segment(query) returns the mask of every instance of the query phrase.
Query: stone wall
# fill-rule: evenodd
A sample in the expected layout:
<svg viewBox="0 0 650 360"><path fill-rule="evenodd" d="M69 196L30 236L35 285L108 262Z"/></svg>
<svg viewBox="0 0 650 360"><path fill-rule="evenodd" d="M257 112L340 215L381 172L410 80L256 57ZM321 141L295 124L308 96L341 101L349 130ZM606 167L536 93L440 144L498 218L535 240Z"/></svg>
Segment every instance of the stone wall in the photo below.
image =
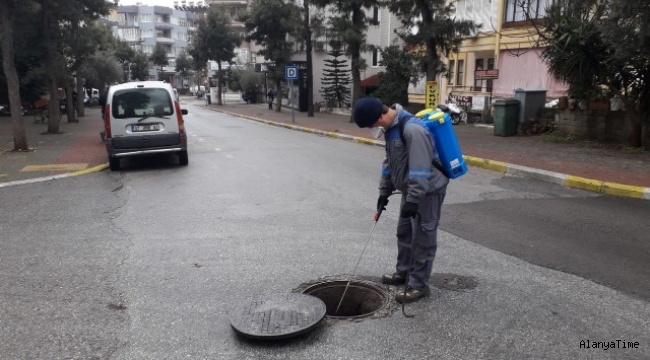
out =
<svg viewBox="0 0 650 360"><path fill-rule="evenodd" d="M607 142L626 143L630 127L625 111L619 111L615 112L609 111L585 110L556 110L555 115L555 120L557 128L560 132L582 138Z"/></svg>

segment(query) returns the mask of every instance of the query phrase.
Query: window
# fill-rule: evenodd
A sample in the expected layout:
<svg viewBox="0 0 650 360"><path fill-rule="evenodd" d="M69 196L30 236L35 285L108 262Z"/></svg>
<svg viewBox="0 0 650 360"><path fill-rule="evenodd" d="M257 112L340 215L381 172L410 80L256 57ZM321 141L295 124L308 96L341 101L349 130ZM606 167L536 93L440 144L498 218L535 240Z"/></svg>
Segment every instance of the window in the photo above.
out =
<svg viewBox="0 0 650 360"><path fill-rule="evenodd" d="M139 21L142 22L153 22L153 15L151 14L140 14L139 17Z"/></svg>
<svg viewBox="0 0 650 360"><path fill-rule="evenodd" d="M454 77L455 71L454 73L455 67L455 60L451 60L450 59L449 64L448 85L454 85Z"/></svg>
<svg viewBox="0 0 650 360"><path fill-rule="evenodd" d="M463 85L464 73L464 60L458 60L458 65L456 81L456 85L461 86Z"/></svg>
<svg viewBox="0 0 650 360"><path fill-rule="evenodd" d="M171 99L167 90L160 88L143 88L141 89L129 89L116 91L113 97L111 108L112 114L114 118L121 118L142 117L150 115L161 116L166 116L173 115L174 111Z"/></svg>
<svg viewBox="0 0 650 360"><path fill-rule="evenodd" d="M379 7L374 7L373 10L373 21L378 23L379 21Z"/></svg>
<svg viewBox="0 0 650 360"><path fill-rule="evenodd" d="M373 48L372 62L372 66L379 66L379 50L375 48L374 50Z"/></svg>
<svg viewBox="0 0 650 360"><path fill-rule="evenodd" d="M141 35L144 38L149 38L153 37L153 30L149 29L150 30L142 30Z"/></svg>
<svg viewBox="0 0 650 360"><path fill-rule="evenodd" d="M554 0L507 0L506 5L504 22L512 22L523 21L527 19L526 14L532 19L541 19L546 17L546 8L554 3Z"/></svg>

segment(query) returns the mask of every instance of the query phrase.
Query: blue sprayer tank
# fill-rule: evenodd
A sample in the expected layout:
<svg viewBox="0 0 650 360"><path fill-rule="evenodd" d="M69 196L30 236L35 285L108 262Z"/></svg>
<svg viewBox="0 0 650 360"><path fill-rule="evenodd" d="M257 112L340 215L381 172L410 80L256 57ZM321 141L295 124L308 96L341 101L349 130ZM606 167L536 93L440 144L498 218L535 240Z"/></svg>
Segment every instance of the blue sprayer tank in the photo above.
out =
<svg viewBox="0 0 650 360"><path fill-rule="evenodd" d="M419 112L414 116L423 119L433 137L437 151L439 155L441 164L443 168L447 173L450 179L455 179L467 173L467 166L464 161L460 147L452 125L450 114L446 113L439 109L432 109L428 108Z"/></svg>

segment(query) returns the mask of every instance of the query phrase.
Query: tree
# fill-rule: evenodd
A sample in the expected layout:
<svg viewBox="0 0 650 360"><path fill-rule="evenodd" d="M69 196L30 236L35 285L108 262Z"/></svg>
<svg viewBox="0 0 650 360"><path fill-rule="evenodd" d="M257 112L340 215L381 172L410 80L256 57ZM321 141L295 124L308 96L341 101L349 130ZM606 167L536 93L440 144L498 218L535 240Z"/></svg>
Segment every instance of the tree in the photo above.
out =
<svg viewBox="0 0 650 360"><path fill-rule="evenodd" d="M308 72L307 73L308 109L308 117L314 117L313 96L313 75L312 42L312 30L310 24L310 0L303 0L304 23L303 28L303 35L306 46L306 64Z"/></svg>
<svg viewBox="0 0 650 360"><path fill-rule="evenodd" d="M80 74L91 84L97 84L100 89L105 88L107 84L111 84L122 79L123 77L123 69L113 53L109 51L105 51L96 53L85 61L83 66L80 70Z"/></svg>
<svg viewBox="0 0 650 360"><path fill-rule="evenodd" d="M149 79L149 69L150 65L147 56L143 52L139 51L134 54L130 68L131 76L134 80L144 81Z"/></svg>
<svg viewBox="0 0 650 360"><path fill-rule="evenodd" d="M83 91L83 79L79 76L79 71L85 61L99 51L115 50L115 41L109 28L105 25L96 21L82 23L66 23L62 25L62 51L66 61L67 70L64 76L64 86L67 96L67 102L66 106L68 122L76 122L72 93L72 87L74 83L73 77L76 77L77 107L80 116L84 116Z"/></svg>
<svg viewBox="0 0 650 360"><path fill-rule="evenodd" d="M176 62L175 71L180 74L183 84L185 80L189 75L193 67L192 59L187 56L185 52L183 52L177 57Z"/></svg>
<svg viewBox="0 0 650 360"><path fill-rule="evenodd" d="M218 87L217 90L217 104L222 106L222 98L221 91L224 84L224 73L222 67L223 63L231 64L235 55L235 48L241 44L241 37L233 31L231 27L231 20L228 14L228 7L223 5L218 5L210 7L205 18L199 21L196 35L194 41L194 50L191 54L195 61L205 63L211 60L216 62L217 66Z"/></svg>
<svg viewBox="0 0 650 360"><path fill-rule="evenodd" d="M418 79L420 72L416 63L416 56L411 52L407 51L404 47L394 44L384 49L380 49L381 55L380 65L385 67L386 71L382 71L378 75L380 79L379 86L373 95L381 99L384 103L389 104L398 103L404 105L408 105L408 89L409 83L416 83Z"/></svg>
<svg viewBox="0 0 650 360"><path fill-rule="evenodd" d="M293 44L288 37L299 38L301 30L300 9L294 3L281 0L253 0L248 12L241 17L248 33L246 39L255 42L263 47L258 53L276 64L268 69L269 74L275 83L277 100L276 111L280 112L282 95L281 87L285 65L289 64L293 51Z"/></svg>
<svg viewBox="0 0 650 360"><path fill-rule="evenodd" d="M641 146L645 142L645 147L650 149L650 8L647 2L626 0L608 1L605 5L610 11L607 15L607 19L600 24L603 28L603 36L606 42L612 45L614 59L611 63L614 74L610 83L611 87L625 102L630 115L631 129L628 140L631 146ZM643 123L646 129L644 137L642 133Z"/></svg>
<svg viewBox="0 0 650 360"><path fill-rule="evenodd" d="M459 20L455 18L454 2L443 0L431 0L427 1L417 0L387 0L388 7L400 20L404 28L399 34L408 46L415 49L423 49L417 53L420 66L425 75L427 81L435 81L438 75L447 73L446 65L440 56L446 56L453 52L457 52L463 40L477 31L482 26L470 20Z"/></svg>
<svg viewBox="0 0 650 360"><path fill-rule="evenodd" d="M346 53L351 59L352 89L352 104L361 97L361 71L365 68L366 64L361 60L361 54L366 48L366 32L369 25L377 25L377 22L371 18L366 17L364 9L366 9L381 5L379 0L311 0L318 7L323 8L330 6L334 15L330 20L330 26L333 30L338 31L341 40L346 46ZM353 122L352 114L349 121Z"/></svg>
<svg viewBox="0 0 650 360"><path fill-rule="evenodd" d="M116 39L113 46L113 50L116 58L119 63L123 66L125 75L124 79L125 83L131 80L131 71L130 69L134 61L135 56L137 52L125 41L120 39Z"/></svg>
<svg viewBox="0 0 650 360"><path fill-rule="evenodd" d="M633 146L642 146L644 138L642 132L644 122L648 126L650 111L650 25L650 10L645 3L641 4L630 0L621 0L614 2L603 0L557 0L547 11L548 16L543 27L531 22L542 39L543 50L542 57L548 64L550 73L569 84L569 95L588 101L597 97L618 95L625 102L630 122L629 144ZM650 147L650 130L646 130L645 139L646 147ZM609 93L603 94L605 88Z"/></svg>
<svg viewBox="0 0 650 360"><path fill-rule="evenodd" d="M51 0L36 0L41 6L40 17L43 27L43 34L42 39L45 50L45 68L47 76L47 86L50 98L49 103L49 110L48 133L59 133L59 112L58 77L60 74L62 59L59 53L61 47L62 33L62 24L77 24L97 19L100 15L104 15L108 14L110 4L103 0L58 0L54 2Z"/></svg>
<svg viewBox="0 0 650 360"><path fill-rule="evenodd" d="M149 59L154 65L159 67L158 72L159 70L159 80L162 80L163 67L168 65L169 63L167 55L167 51L164 45L157 43L154 48L152 53Z"/></svg>
<svg viewBox="0 0 650 360"><path fill-rule="evenodd" d="M349 83L352 81L350 80L348 63L346 59L339 59L343 54L340 45L334 46L332 51L326 54L332 58L324 60L324 67L322 80L322 88L321 92L324 97L328 108L333 108L336 104L340 109L344 105L349 105L350 95Z"/></svg>
<svg viewBox="0 0 650 360"><path fill-rule="evenodd" d="M14 27L16 8L18 5L16 0L0 0L0 8L3 8L0 12L0 29L2 37L2 57L3 69L7 82L9 97L9 103L11 114L14 144L14 151L24 151L28 150L28 146L23 123L21 108L19 80L14 58Z"/></svg>

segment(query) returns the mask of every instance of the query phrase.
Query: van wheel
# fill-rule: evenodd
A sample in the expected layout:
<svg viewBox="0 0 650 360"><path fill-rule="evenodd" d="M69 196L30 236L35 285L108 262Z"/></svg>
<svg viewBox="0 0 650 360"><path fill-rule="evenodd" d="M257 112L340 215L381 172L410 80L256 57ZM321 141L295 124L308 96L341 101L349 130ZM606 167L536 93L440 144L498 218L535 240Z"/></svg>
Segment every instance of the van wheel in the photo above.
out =
<svg viewBox="0 0 650 360"><path fill-rule="evenodd" d="M188 152L186 150L178 153L179 161L180 165L186 166L189 162L188 156Z"/></svg>
<svg viewBox="0 0 650 360"><path fill-rule="evenodd" d="M116 157L109 157L109 166L111 171L119 171L120 169L120 158Z"/></svg>

